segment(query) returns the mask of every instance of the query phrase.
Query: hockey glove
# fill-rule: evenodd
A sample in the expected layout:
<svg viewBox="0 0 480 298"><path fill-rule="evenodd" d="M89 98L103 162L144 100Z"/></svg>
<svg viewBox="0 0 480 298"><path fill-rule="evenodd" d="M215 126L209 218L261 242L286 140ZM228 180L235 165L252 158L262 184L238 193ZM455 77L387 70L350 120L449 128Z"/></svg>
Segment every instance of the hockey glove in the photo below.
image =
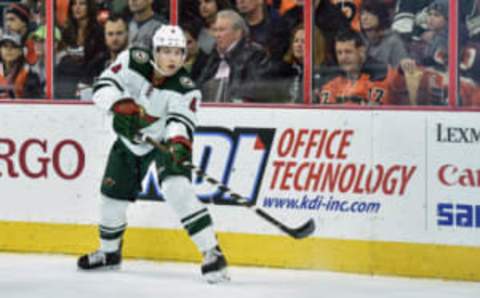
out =
<svg viewBox="0 0 480 298"><path fill-rule="evenodd" d="M124 137L133 142L135 142L134 140L137 133L139 129L139 125L138 123L139 119L137 115L132 115L114 114L113 123L113 128L116 133Z"/></svg>
<svg viewBox="0 0 480 298"><path fill-rule="evenodd" d="M112 108L114 114L113 123L113 128L116 133L125 137L131 141L136 143L135 138L138 131L156 120L156 118L146 115L142 107L136 104L133 100L128 98L117 102Z"/></svg>
<svg viewBox="0 0 480 298"><path fill-rule="evenodd" d="M188 139L181 137L175 137L167 141L167 146L168 146L171 158L171 169L174 174L180 174L185 171L183 164L186 161L191 161L192 147L191 143Z"/></svg>

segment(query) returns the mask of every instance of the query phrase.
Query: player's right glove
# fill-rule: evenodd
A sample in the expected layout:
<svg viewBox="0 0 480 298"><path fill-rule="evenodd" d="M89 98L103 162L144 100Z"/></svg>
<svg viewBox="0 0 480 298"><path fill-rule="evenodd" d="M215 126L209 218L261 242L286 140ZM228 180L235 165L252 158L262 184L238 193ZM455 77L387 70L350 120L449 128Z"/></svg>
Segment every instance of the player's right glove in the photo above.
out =
<svg viewBox="0 0 480 298"><path fill-rule="evenodd" d="M157 119L146 115L142 107L135 103L133 99L127 98L117 102L113 105L112 110L114 114L113 123L113 128L116 133L125 137L131 141L136 143L135 138L139 130L147 126L151 123Z"/></svg>

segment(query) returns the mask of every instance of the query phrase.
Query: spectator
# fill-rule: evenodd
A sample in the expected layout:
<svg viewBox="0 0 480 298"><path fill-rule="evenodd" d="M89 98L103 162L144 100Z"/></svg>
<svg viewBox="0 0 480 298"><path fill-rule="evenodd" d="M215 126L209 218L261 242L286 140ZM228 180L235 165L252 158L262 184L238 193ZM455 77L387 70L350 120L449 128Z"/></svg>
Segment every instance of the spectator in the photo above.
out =
<svg viewBox="0 0 480 298"><path fill-rule="evenodd" d="M213 30L213 25L215 21L218 11L224 10L232 8L231 3L227 0L198 0L198 8L199 14L203 22L203 26L199 34L198 40L199 46L205 53L210 54L214 48L215 44L215 40Z"/></svg>
<svg viewBox="0 0 480 298"><path fill-rule="evenodd" d="M30 66L26 63L25 58L22 52L23 45L21 40L21 36L12 32L5 32L0 39L0 89L1 87L0 98L6 99L29 98L40 98L41 96L40 91L41 89L38 75L31 70Z"/></svg>
<svg viewBox="0 0 480 298"><path fill-rule="evenodd" d="M38 75L41 88L42 91L41 96L42 98L45 97L46 78L45 57L45 51L46 43L45 45L46 35L46 29L44 25L40 26L31 35L31 37L34 42L35 51L38 58L36 63L31 66L32 71ZM55 45L58 45L61 40L61 33L59 29L55 27L55 41L56 41ZM57 49L55 46L54 53L56 53Z"/></svg>
<svg viewBox="0 0 480 298"><path fill-rule="evenodd" d="M361 16L361 26L362 32L368 43L368 55L377 59L395 68L397 67L402 59L408 58L407 50L400 36L389 30L390 24L390 16L388 8L389 8L385 3L374 0L363 0L360 14Z"/></svg>
<svg viewBox="0 0 480 298"><path fill-rule="evenodd" d="M121 52L128 48L128 25L126 20L119 15L110 15L105 22L104 37L105 38L106 50L98 55L96 58L86 64L85 71L86 75L82 78L77 87L77 95L83 100L91 100L94 91L92 87L93 80L97 78L101 73L113 63Z"/></svg>
<svg viewBox="0 0 480 298"><path fill-rule="evenodd" d="M28 37L31 14L29 7L24 4L20 3L14 3L9 5L6 10L5 29L10 32L20 35L23 41Z"/></svg>
<svg viewBox="0 0 480 298"><path fill-rule="evenodd" d="M403 59L400 64L401 68L400 75L394 82L395 97L409 100L412 105L444 105L448 104L447 93L445 87L447 83L443 77L445 73L448 56L448 28L447 24L448 14L448 0L429 0L427 1L420 1L416 4L409 4L403 1L399 2L398 9L413 9L417 10L427 5L421 12L417 12L416 19L421 21L412 23L408 13L401 14L397 14L394 20L393 28L400 31L406 38L410 38L408 45L408 50L412 59Z"/></svg>
<svg viewBox="0 0 480 298"><path fill-rule="evenodd" d="M31 15L29 7L24 4L20 3L13 3L7 7L5 15L5 29L10 32L15 33L21 36L22 42L26 49L25 54L26 60L28 64L33 64L37 61L37 56L34 50L33 41L28 38L34 26L31 26L30 21L32 16Z"/></svg>
<svg viewBox="0 0 480 298"><path fill-rule="evenodd" d="M424 15L423 11L433 0L419 0L415 1L409 0L397 0L397 3L394 15L392 26L393 31L397 32L403 36L408 40L413 36L419 36L422 31L424 30L421 23Z"/></svg>
<svg viewBox="0 0 480 298"><path fill-rule="evenodd" d="M408 42L414 41L420 39L422 35L428 27L427 21L428 17L429 7L435 0L419 0L415 1L407 0L397 0L395 12L393 20L392 29L401 35ZM459 28L459 45L463 45L466 40L467 33L471 34L480 28L480 22L478 22L478 18L475 17L476 13L475 2L478 0L461 0L459 6L458 26Z"/></svg>
<svg viewBox="0 0 480 298"><path fill-rule="evenodd" d="M152 48L152 39L155 32L162 25L168 22L152 9L153 0L128 0L129 9L133 16L132 20L129 23L129 45L141 47L148 49Z"/></svg>
<svg viewBox="0 0 480 298"><path fill-rule="evenodd" d="M335 56L334 51L335 38L339 32L351 29L350 21L341 10L341 6L336 6L330 1L325 0L321 0L317 5L315 12L315 22L316 26L320 29L322 33L325 38L326 46L326 64L330 65L334 64Z"/></svg>
<svg viewBox="0 0 480 298"><path fill-rule="evenodd" d="M128 25L125 19L119 16L113 15L106 20L105 27L105 40L109 56L107 61L105 61L105 68L109 66L117 57L119 53L120 53L128 47Z"/></svg>
<svg viewBox="0 0 480 298"><path fill-rule="evenodd" d="M103 28L97 23L97 14L95 0L71 0L69 4L67 22L65 28L62 33L62 41L65 45L65 49L59 54L59 62L55 69L55 98L62 99L76 99L78 84L81 80L90 84L93 80L85 70L89 62L94 60L105 50L105 46Z"/></svg>
<svg viewBox="0 0 480 298"><path fill-rule="evenodd" d="M403 80L396 80L395 89L399 91L404 90L408 91L398 92L398 96L408 97L411 103L421 105L449 105L448 92L448 76L447 72L448 54L448 26L449 0L433 0L427 8L427 29L422 35L422 39L416 49L415 56L418 63L414 68L409 71L404 69L403 76ZM462 76L468 76L459 78L459 88L460 102L466 106L474 106L480 103L478 93L478 86L472 79L478 79L478 75L474 69L479 67L476 56L476 47L475 43L469 43L465 45L461 42L461 48L462 58L460 62L460 72Z"/></svg>
<svg viewBox="0 0 480 298"><path fill-rule="evenodd" d="M268 78L271 79L268 83L272 86L270 90L275 90L278 92L272 93L272 100L292 102L295 103L304 103L303 92L303 79L305 34L304 25L302 24L293 29L290 39L290 45L288 50L281 63L273 63ZM315 30L314 33L313 60L316 67L323 63L325 59L325 40L319 30Z"/></svg>
<svg viewBox="0 0 480 298"><path fill-rule="evenodd" d="M181 26L186 36L187 48L187 55L186 60L184 66L190 73L192 79L197 80L208 59L208 55L199 47L198 40L199 35L201 28L197 23L192 22L188 22L181 25Z"/></svg>
<svg viewBox="0 0 480 298"><path fill-rule="evenodd" d="M472 4L470 14L466 18L466 28L468 29L468 33L469 39L461 49L459 65L460 69L462 75L470 78L474 80L478 84L480 84L480 0L475 0Z"/></svg>
<svg viewBox="0 0 480 298"><path fill-rule="evenodd" d="M399 103L390 95L391 84L395 77L395 72L386 64L367 56L367 49L359 33L349 30L338 34L335 40L335 50L338 68L329 81L321 88L320 92L316 91L317 96L316 100L322 103L332 104L361 104L359 105L395 104Z"/></svg>
<svg viewBox="0 0 480 298"><path fill-rule="evenodd" d="M248 28L244 20L239 14L232 10L226 10L218 12L214 27L216 43L216 49L210 54L206 65L197 81L204 91L204 101L229 102L251 100L255 100L255 94L246 92L248 84L257 84L268 67L268 57L264 49L259 45L248 41Z"/></svg>
<svg viewBox="0 0 480 298"><path fill-rule="evenodd" d="M321 32L321 34L325 40L325 52L326 50L325 64L329 65L334 63L334 39L338 32L350 29L351 27L351 22L342 11L342 5L336 5L337 1L323 0L314 0L314 5L315 9L314 16L315 25ZM292 1L296 3L283 14L282 19L287 23L288 32L291 32L294 28L303 23L304 13L303 9L304 1L296 0ZM290 7L290 5L285 5L285 7Z"/></svg>
<svg viewBox="0 0 480 298"><path fill-rule="evenodd" d="M240 13L245 19L249 28L250 35L250 39L262 45L269 53L274 60L281 60L288 48L288 40L283 37L288 35L288 30L287 23L281 19L276 10L265 5L264 0L236 0L236 7Z"/></svg>
<svg viewBox="0 0 480 298"><path fill-rule="evenodd" d="M118 15L110 15L105 23L104 34L106 49L98 58L92 61L87 67L91 77L95 78L99 76L102 71L112 64L120 53L128 47L128 25L126 20L122 17Z"/></svg>
<svg viewBox="0 0 480 298"><path fill-rule="evenodd" d="M447 65L448 43L448 24L449 4L449 0L435 0L428 6L427 13L427 30L421 36L423 44L420 48L420 52L417 55L417 60L420 64L429 66L432 65L443 66Z"/></svg>

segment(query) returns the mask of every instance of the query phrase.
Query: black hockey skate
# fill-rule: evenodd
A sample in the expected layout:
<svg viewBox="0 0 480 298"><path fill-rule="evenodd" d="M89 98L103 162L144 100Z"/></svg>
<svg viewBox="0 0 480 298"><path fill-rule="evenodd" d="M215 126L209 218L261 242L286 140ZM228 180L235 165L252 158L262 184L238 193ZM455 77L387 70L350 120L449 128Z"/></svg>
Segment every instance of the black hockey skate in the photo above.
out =
<svg viewBox="0 0 480 298"><path fill-rule="evenodd" d="M217 246L203 253L203 262L201 267L201 271L203 276L208 283L217 283L226 282L230 280L227 271L227 263L225 258L223 254L218 246Z"/></svg>
<svg viewBox="0 0 480 298"><path fill-rule="evenodd" d="M84 270L110 270L119 269L122 261L121 248L114 252L109 253L98 250L89 254L81 256L78 260L77 265L79 269Z"/></svg>

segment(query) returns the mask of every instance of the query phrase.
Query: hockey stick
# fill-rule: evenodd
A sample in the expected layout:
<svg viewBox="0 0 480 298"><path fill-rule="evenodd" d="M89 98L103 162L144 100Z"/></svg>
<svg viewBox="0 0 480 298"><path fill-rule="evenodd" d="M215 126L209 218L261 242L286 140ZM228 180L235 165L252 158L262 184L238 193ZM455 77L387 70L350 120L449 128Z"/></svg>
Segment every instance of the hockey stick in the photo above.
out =
<svg viewBox="0 0 480 298"><path fill-rule="evenodd" d="M210 176L200 168L187 161L186 161L181 164L186 168L195 172L196 175L203 178L208 182L217 187L221 191L229 194L232 199L238 203L254 211L258 215L275 226L288 235L296 239L301 239L309 236L315 231L315 223L312 218L302 225L294 228L289 227L263 210L256 206L249 205L247 200L239 194L234 192L227 186L221 182ZM170 152L168 147L156 141L148 136L141 136L141 138L161 151L166 153Z"/></svg>

